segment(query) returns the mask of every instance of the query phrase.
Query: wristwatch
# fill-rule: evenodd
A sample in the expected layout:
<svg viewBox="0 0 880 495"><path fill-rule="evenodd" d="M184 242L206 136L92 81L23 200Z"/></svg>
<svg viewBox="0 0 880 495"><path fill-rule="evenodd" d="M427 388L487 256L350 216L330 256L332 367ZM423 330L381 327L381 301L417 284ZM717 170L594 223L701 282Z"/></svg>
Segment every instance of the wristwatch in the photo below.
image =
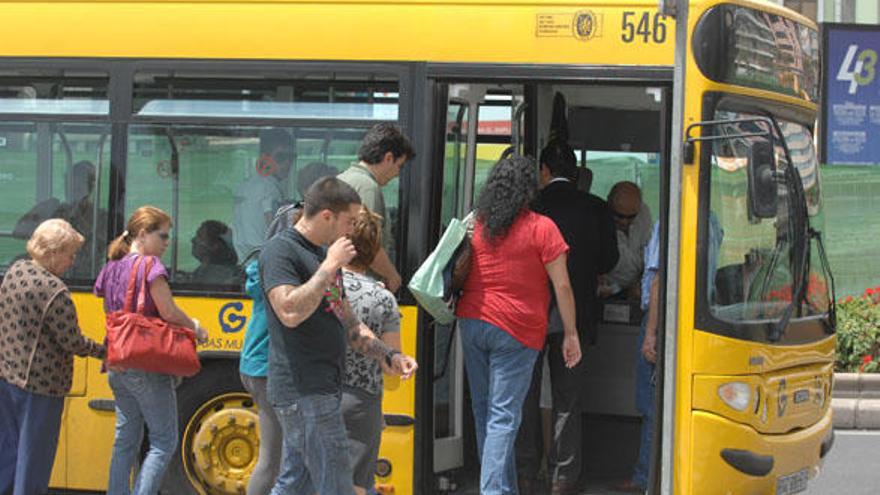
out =
<svg viewBox="0 0 880 495"><path fill-rule="evenodd" d="M385 362L388 367L392 367L392 360L395 355L401 354L401 352L395 349L390 349L385 355Z"/></svg>

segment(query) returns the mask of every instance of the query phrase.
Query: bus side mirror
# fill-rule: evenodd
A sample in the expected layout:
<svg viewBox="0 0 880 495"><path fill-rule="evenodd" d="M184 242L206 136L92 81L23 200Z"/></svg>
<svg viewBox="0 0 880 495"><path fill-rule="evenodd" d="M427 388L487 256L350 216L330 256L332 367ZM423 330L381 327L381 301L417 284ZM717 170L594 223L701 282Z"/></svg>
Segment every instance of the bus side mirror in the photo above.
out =
<svg viewBox="0 0 880 495"><path fill-rule="evenodd" d="M755 218L773 218L777 215L778 199L778 190L776 178L776 168L774 151L770 141L756 141L750 145L748 159L748 194L750 213Z"/></svg>

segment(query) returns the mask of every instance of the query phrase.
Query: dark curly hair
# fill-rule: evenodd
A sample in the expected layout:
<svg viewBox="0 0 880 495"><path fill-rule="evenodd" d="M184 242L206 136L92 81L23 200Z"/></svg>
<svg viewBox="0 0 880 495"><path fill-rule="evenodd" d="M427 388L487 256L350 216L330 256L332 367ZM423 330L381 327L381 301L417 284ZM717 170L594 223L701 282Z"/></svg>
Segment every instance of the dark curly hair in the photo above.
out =
<svg viewBox="0 0 880 495"><path fill-rule="evenodd" d="M487 239L492 243L496 242L503 238L519 214L528 207L537 194L538 188L537 166L533 160L527 157L516 156L508 158L501 159L491 170L486 183L476 203L476 218L483 227Z"/></svg>

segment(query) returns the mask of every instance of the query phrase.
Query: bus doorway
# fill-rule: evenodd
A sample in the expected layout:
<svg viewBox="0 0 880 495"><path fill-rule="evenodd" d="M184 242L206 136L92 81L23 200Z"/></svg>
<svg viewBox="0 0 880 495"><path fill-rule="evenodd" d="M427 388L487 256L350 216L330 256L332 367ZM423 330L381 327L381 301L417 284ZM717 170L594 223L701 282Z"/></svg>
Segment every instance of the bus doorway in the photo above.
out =
<svg viewBox="0 0 880 495"><path fill-rule="evenodd" d="M442 167L442 194L439 235L452 217L462 217L471 211L492 166L502 157L515 153L536 157L550 141L562 135L575 154L578 163L577 188L606 205L612 188L623 181L637 186L647 217L640 218L639 231L615 236L638 237L642 241L625 243L625 260L635 263L629 284L596 296L592 319L595 326L595 342L585 347L580 420L581 464L576 493L611 493L612 484L630 478L639 453L641 416L636 407L636 369L643 312L640 295L644 253L654 222L666 218L668 162L669 82L665 81L601 83L573 82L565 84L529 81L514 83L437 81L435 94L438 117L434 133L435 167ZM433 384L429 393L432 403L431 452L434 477L430 480L431 491L451 493L479 493L480 458L477 454L472 411L460 340L455 327L434 326L428 334L432 341ZM541 388L540 412L544 442L536 447L541 464L532 493L550 493L554 462L550 447L553 436L552 382L545 368ZM657 397L662 397L661 387L654 388ZM661 324L657 342L663 342Z"/></svg>

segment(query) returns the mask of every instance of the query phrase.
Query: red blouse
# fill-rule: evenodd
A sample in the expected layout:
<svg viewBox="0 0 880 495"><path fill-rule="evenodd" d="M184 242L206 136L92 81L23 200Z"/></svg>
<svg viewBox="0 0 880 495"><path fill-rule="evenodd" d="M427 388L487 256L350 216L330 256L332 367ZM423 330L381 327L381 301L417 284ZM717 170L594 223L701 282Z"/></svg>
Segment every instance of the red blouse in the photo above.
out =
<svg viewBox="0 0 880 495"><path fill-rule="evenodd" d="M510 333L517 341L530 348L539 349L543 347L547 329L550 298L549 279L545 265L567 252L569 248L554 222L545 216L526 210L519 215L503 238L492 244L484 237L483 226L477 221L472 241L471 267L456 312L457 317L483 320Z"/></svg>

